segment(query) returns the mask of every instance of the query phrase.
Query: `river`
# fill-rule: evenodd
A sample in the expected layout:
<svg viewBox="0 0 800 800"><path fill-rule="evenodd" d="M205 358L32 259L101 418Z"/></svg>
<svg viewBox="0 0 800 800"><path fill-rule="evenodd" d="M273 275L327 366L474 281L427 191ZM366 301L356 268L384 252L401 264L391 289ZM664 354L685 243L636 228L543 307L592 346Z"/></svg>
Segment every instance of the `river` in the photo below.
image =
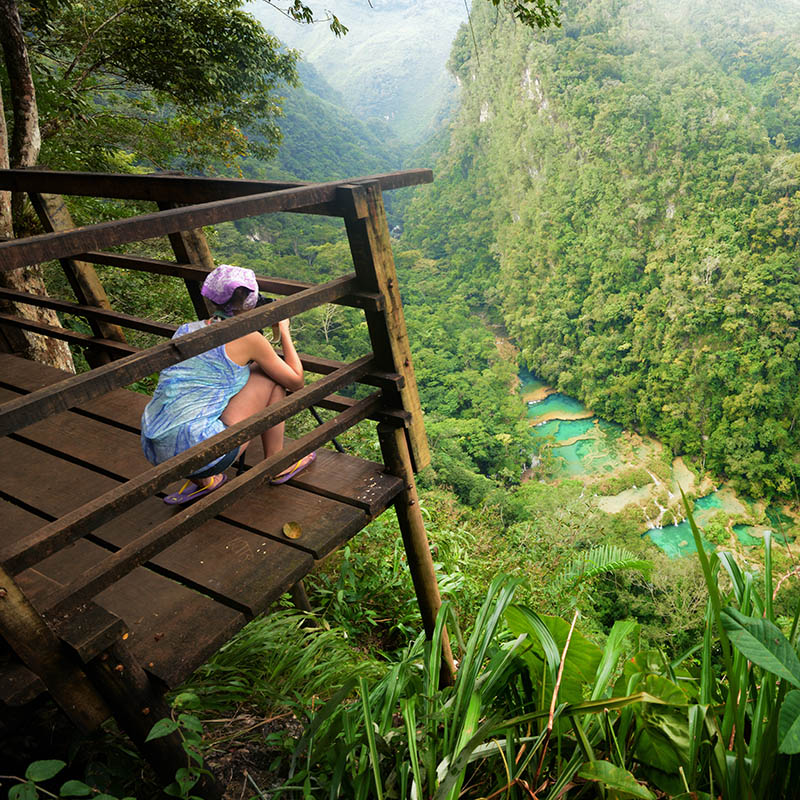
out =
<svg viewBox="0 0 800 800"><path fill-rule="evenodd" d="M657 440L639 435L598 417L576 399L555 391L524 369L520 374L520 392L527 405L534 455L522 479L579 480L592 493L599 508L613 514L625 511L634 518L641 518L642 534L673 558L697 552L680 495L680 488L693 499L693 516L701 530L714 531L717 544L738 544L739 548L759 546L766 530L785 529L796 521L785 509L765 508L764 504L743 499L729 486L715 486L709 476L698 477L681 458L671 458ZM704 539L704 549L711 551L716 545Z"/></svg>

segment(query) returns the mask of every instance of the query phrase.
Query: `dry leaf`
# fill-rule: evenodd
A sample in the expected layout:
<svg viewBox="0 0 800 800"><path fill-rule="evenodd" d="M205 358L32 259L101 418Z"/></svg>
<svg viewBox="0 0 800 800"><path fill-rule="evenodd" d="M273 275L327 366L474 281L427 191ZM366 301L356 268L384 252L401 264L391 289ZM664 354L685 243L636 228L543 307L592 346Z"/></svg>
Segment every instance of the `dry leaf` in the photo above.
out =
<svg viewBox="0 0 800 800"><path fill-rule="evenodd" d="M291 539L296 539L300 538L302 532L301 527L298 522L288 522L283 525L282 530L285 536Z"/></svg>

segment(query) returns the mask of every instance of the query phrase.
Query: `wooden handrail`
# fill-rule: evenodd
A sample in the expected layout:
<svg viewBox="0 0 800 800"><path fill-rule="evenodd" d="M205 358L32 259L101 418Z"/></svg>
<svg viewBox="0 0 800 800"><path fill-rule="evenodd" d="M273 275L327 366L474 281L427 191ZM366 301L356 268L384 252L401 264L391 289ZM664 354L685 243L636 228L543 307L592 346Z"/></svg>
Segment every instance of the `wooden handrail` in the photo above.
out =
<svg viewBox="0 0 800 800"><path fill-rule="evenodd" d="M42 602L48 613L55 614L63 613L88 600L136 567L146 562L201 524L260 486L301 457L324 444L338 434L364 419L380 405L380 393L374 393L347 410L288 445L276 454L266 459L176 514L168 520L153 528L138 539L109 556L71 583L52 592Z"/></svg>
<svg viewBox="0 0 800 800"><path fill-rule="evenodd" d="M85 262L177 277L190 280L203 281L211 270L194 263L181 263L149 258L135 255L93 251L80 254L79 258ZM284 295L291 295L309 288L316 284L288 279L262 276L256 275L260 291ZM360 292L338 299L337 304L366 309L379 310L383 307L383 297L377 293Z"/></svg>
<svg viewBox="0 0 800 800"><path fill-rule="evenodd" d="M0 190L23 192L41 192L58 194L183 203L195 203L318 185L303 181L285 182L161 174L157 173L144 175L63 171L52 171L40 169L0 169ZM361 177L337 182L341 184L376 180L384 191L433 181L430 169L412 169Z"/></svg>
<svg viewBox="0 0 800 800"><path fill-rule="evenodd" d="M357 290L359 285L355 276L343 276L297 294L251 310L224 321L123 358L85 373L76 375L0 406L0 437L84 401L129 384L141 378L240 337L252 331L261 329Z"/></svg>
<svg viewBox="0 0 800 800"><path fill-rule="evenodd" d="M353 184L352 180L305 185L291 188L212 201L87 226L69 231L34 236L0 243L0 272L34 264L53 259L76 256L86 251L147 239L227 221L282 211L300 210L323 203L336 203L338 188ZM432 179L431 170L413 170L408 174L415 179L409 184L426 182Z"/></svg>
<svg viewBox="0 0 800 800"><path fill-rule="evenodd" d="M362 358L284 398L263 410L103 494L99 497L44 526L31 536L0 550L0 561L12 574L16 574L48 556L178 479L187 475L253 438L267 429L325 398L331 393L354 382L369 372L375 364L371 355Z"/></svg>

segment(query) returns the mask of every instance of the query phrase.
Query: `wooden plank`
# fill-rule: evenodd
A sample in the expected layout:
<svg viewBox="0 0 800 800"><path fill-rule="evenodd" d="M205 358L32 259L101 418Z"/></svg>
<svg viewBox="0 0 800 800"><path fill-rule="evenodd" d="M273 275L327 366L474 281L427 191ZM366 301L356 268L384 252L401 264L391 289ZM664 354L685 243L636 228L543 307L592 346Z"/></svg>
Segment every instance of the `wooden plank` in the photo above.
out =
<svg viewBox="0 0 800 800"><path fill-rule="evenodd" d="M193 280L204 280L210 270L193 263L179 263L133 255L93 251L81 254L81 258L89 263L100 264L138 271L142 271ZM257 275L256 278L260 291L282 295L291 295L309 288L316 284L280 278L276 278ZM378 310L383 307L383 298L379 293L360 293L345 296L333 302L341 305Z"/></svg>
<svg viewBox="0 0 800 800"><path fill-rule="evenodd" d="M171 338L177 326L160 323L118 312L57 299L52 297L39 295L8 289L0 288L0 298L53 309L62 312L84 317L88 320L99 320L112 323L115 325Z"/></svg>
<svg viewBox="0 0 800 800"><path fill-rule="evenodd" d="M363 528L370 520L365 511L285 484L280 486L265 486L252 494L245 502L240 502L225 509L220 515L221 519L262 531L264 535L277 542L286 543L303 551L318 560L332 552ZM288 539L283 532L283 525L289 522L298 523L301 533L298 539Z"/></svg>
<svg viewBox="0 0 800 800"><path fill-rule="evenodd" d="M122 389L118 389L78 405L73 408L98 420L107 421L114 425L139 433L141 414L150 396ZM50 366L6 354L0 353L0 383L27 393L63 379L66 373ZM339 412L352 408L357 401L352 398L332 394L316 403L317 406ZM406 410L381 408L368 418L379 421L388 420L407 426L411 415ZM312 357L299 354L307 370L313 372L317 365ZM371 376L367 375L358 382L367 384Z"/></svg>
<svg viewBox="0 0 800 800"><path fill-rule="evenodd" d="M96 338L70 329L64 328L25 318L0 313L0 325L33 331L41 335L66 341L90 350L94 348L112 353L119 359L139 353L139 349L127 344L107 339Z"/></svg>
<svg viewBox="0 0 800 800"><path fill-rule="evenodd" d="M402 374L406 380L400 391L400 402L396 403L392 397L388 396L389 405L400 406L411 413L411 423L406 432L409 440L414 468L418 471L430 463L430 454L423 419L393 256L380 187L375 183L339 188L339 194L345 213L345 221L351 251L356 271L365 289L380 292L386 299L386 309L380 313L365 312L373 349L384 369Z"/></svg>
<svg viewBox="0 0 800 800"><path fill-rule="evenodd" d="M159 678L169 687L174 687L184 680L244 626L246 619L244 615L147 569L132 571L96 598L97 603L125 620L131 633L127 643L137 660L152 674Z"/></svg>
<svg viewBox="0 0 800 800"><path fill-rule="evenodd" d="M119 577L162 551L199 525L257 488L301 456L318 447L332 437L364 418L379 401L378 395L373 395L361 401L359 405L320 426L245 473L229 481L220 488L186 508L179 510L170 520L147 531L133 543L121 549L81 576L61 591L54 592L48 601L48 608L61 613L90 598L116 581Z"/></svg>
<svg viewBox="0 0 800 800"><path fill-rule="evenodd" d="M290 481L290 485L362 509L372 518L380 514L403 488L403 481L387 472L382 464L329 450L323 449L318 451L315 463ZM263 457L260 444L249 447L246 462L250 464Z"/></svg>
<svg viewBox="0 0 800 800"><path fill-rule="evenodd" d="M115 480L72 461L63 461L56 452L87 463L93 461L106 472L118 472L121 480L137 471L144 461L137 436L74 414L62 414L26 430L28 441L9 440L8 457L25 465L24 475L8 476L6 493L50 517L57 517L73 509L89 494L100 491ZM277 544L258 534L212 520L152 560L161 573L201 591L251 617L263 611L313 566L312 558L285 544ZM155 497L149 497L145 502L95 531L93 540L117 549L137 541L147 530L171 519L173 510ZM36 572L63 585L107 555L109 551L93 550L94 560L77 558L82 551L67 547L36 564ZM17 537L22 547L38 528L39 524L23 537ZM37 449L30 443L46 443L49 452ZM69 492L73 485L80 485L85 492ZM6 463L0 462L0 474L6 475ZM323 512L330 513L335 504L330 502ZM37 484L30 480L30 473L37 475ZM80 565L76 574L73 564L77 559ZM39 587L39 594L54 587ZM79 539L74 545L89 545ZM44 489L46 497L38 497Z"/></svg>
<svg viewBox="0 0 800 800"><path fill-rule="evenodd" d="M117 618L89 603L80 618L58 620L56 633L73 648L84 661L96 655L118 636L123 633L123 623ZM0 515L5 527L3 540L9 542L22 540L41 526L42 518L5 500L0 500ZM27 570L16 577L18 584L35 605L36 592L50 590L61 582L60 563L55 559L38 564L36 569ZM94 563L91 558L83 563ZM79 565L81 559L75 559ZM44 481L44 476L38 476Z"/></svg>
<svg viewBox="0 0 800 800"><path fill-rule="evenodd" d="M239 445L326 395L332 389L351 382L367 372L371 365L371 357L365 357L347 368L323 378L243 421L151 469L122 485L111 489L58 520L44 527L21 548L15 545L0 549L0 559L14 572L46 556L100 524L113 518L172 481L188 474ZM379 396L374 394L365 406L362 401L308 435L313 442L306 453L329 440L319 437L322 431L330 429L333 436L345 429L340 426L352 418L354 424L379 408ZM285 449L265 462L273 472L263 478L265 480L291 464L293 460ZM226 498L231 485L214 492L214 498Z"/></svg>
<svg viewBox="0 0 800 800"><path fill-rule="evenodd" d="M52 629L48 626L10 575L0 566L0 634L18 657L29 669L40 677L59 706L82 731L87 732L94 730L110 715L108 708L82 670L78 659L64 649Z"/></svg>
<svg viewBox="0 0 800 800"><path fill-rule="evenodd" d="M223 519L275 540L267 542L245 532L222 530L211 522L184 538L151 561L177 579L189 580L206 592L221 592L221 587L230 587L219 598L253 615L259 613L312 567L308 557L291 558L282 552L287 546L297 547L320 559L367 524L369 518L355 509L366 510L371 518L385 508L402 485L396 478L384 474L382 465L320 449L316 463L304 472L306 486L267 486L223 512ZM14 438L58 454L117 475L122 480L130 478L149 466L142 456L138 436L69 412L28 427ZM138 506L131 517L117 518L94 532L94 538L118 548L136 541L143 530L170 519L174 510L150 498L146 507ZM286 522L299 522L303 531L302 541L289 541L281 531ZM237 559L261 562L252 574L245 574L236 564ZM348 493L347 480L353 478L355 487ZM260 442L251 448L261 454ZM48 507L47 513L55 516L55 511Z"/></svg>
<svg viewBox="0 0 800 800"><path fill-rule="evenodd" d="M39 169L0 170L0 190L32 192L51 192L59 194L187 203L207 201L275 191L311 185L305 182L281 182L171 175L160 173L141 175L60 171L56 172ZM413 169L348 180L349 183L365 180L377 180L384 191L433 181L432 172L427 169Z"/></svg>
<svg viewBox="0 0 800 800"><path fill-rule="evenodd" d="M14 269L52 259L76 256L83 252L170 234L185 229L196 228L272 212L298 210L302 208L336 200L337 188L343 185L342 180L323 183L213 201L87 226L70 231L41 235L0 243L0 270Z"/></svg>
<svg viewBox="0 0 800 800"><path fill-rule="evenodd" d="M25 397L5 404L0 409L0 435L4 435L20 427L116 388L127 385L141 378L255 330L259 330L352 291L357 284L356 278L344 276L300 293L252 310L119 360L44 388Z"/></svg>

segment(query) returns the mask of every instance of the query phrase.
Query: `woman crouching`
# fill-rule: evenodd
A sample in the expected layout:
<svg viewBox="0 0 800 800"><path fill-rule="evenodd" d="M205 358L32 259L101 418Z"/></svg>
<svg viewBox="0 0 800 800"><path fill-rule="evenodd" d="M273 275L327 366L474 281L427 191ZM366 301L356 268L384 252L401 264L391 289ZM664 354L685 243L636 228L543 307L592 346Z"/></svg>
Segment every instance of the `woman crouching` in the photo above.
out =
<svg viewBox="0 0 800 800"><path fill-rule="evenodd" d="M286 390L297 391L304 385L303 368L291 338L288 319L278 323L283 359L279 355L258 330L165 369L160 374L157 387L142 416L142 445L145 456L152 464L158 464L221 432L285 397ZM259 302L258 286L253 270L229 265L220 265L206 277L201 292L213 305L215 309L211 319L185 323L178 328L173 338L199 330L205 326L254 308ZM225 470L233 464L250 443L245 443L190 474L179 491L164 498L165 503L179 505L194 501L222 485L226 479ZM283 447L284 422L267 429L261 436L265 457L273 456ZM315 453L310 453L274 478L272 483L284 483L314 461Z"/></svg>

